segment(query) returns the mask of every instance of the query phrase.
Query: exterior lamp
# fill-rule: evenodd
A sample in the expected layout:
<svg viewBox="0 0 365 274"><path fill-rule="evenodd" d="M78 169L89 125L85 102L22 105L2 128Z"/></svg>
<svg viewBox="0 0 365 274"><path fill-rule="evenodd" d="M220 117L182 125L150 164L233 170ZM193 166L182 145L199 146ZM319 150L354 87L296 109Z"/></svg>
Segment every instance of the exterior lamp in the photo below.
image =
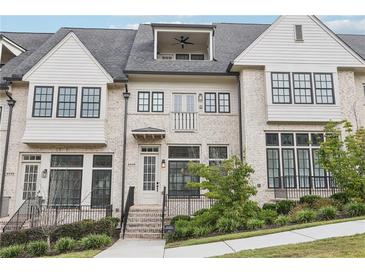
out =
<svg viewBox="0 0 365 274"><path fill-rule="evenodd" d="M200 93L198 96L198 101L201 102L203 101L203 94Z"/></svg>
<svg viewBox="0 0 365 274"><path fill-rule="evenodd" d="M48 170L46 169L44 169L41 174L42 178L47 178Z"/></svg>
<svg viewBox="0 0 365 274"><path fill-rule="evenodd" d="M161 163L161 167L164 168L166 167L166 163L165 159L162 159Z"/></svg>

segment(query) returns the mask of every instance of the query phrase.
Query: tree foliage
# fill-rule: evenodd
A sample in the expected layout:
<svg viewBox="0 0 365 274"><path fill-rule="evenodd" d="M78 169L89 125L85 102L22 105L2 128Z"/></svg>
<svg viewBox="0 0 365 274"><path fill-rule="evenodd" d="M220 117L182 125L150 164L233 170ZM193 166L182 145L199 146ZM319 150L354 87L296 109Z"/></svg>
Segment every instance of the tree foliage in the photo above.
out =
<svg viewBox="0 0 365 274"><path fill-rule="evenodd" d="M325 169L331 173L334 178L337 185L351 198L359 199L365 202L365 129L363 128L354 131L350 122L346 121L340 122L329 122L325 128L325 141L321 144L319 152L319 162ZM341 134L343 130L345 134Z"/></svg>

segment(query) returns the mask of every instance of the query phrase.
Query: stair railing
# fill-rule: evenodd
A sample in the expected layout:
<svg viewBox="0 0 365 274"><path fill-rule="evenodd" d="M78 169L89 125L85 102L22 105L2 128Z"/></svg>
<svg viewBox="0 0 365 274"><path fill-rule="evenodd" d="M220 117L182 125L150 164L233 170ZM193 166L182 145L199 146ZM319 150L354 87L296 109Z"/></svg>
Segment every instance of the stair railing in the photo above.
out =
<svg viewBox="0 0 365 274"><path fill-rule="evenodd" d="M162 205L162 210L161 227L161 236L163 239L164 235L164 227L165 215L166 199L166 186L164 186L162 196L163 194Z"/></svg>
<svg viewBox="0 0 365 274"><path fill-rule="evenodd" d="M123 225L122 235L124 239L128 218L130 207L132 207L134 204L134 191L135 187L134 186L130 186L129 188L127 197L126 202L125 209L123 215L123 221L122 219Z"/></svg>

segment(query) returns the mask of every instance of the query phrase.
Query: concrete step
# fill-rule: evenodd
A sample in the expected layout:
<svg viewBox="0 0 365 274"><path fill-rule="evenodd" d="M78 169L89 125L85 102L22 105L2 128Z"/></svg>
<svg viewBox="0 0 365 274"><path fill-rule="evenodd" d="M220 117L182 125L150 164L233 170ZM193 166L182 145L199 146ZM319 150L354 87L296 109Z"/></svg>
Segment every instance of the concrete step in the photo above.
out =
<svg viewBox="0 0 365 274"><path fill-rule="evenodd" d="M125 235L125 239L161 239L161 233L126 233Z"/></svg>

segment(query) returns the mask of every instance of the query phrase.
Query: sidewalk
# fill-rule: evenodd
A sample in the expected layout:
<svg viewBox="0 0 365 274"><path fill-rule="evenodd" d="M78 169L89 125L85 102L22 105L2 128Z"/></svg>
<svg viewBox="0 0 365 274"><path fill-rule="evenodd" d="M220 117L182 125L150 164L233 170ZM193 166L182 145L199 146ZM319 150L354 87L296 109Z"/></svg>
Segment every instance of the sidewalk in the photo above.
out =
<svg viewBox="0 0 365 274"><path fill-rule="evenodd" d="M320 226L309 228L295 230L291 231L260 236L248 238L224 241L206 244L166 249L164 257L167 258L200 258L217 256L249 249L253 249L299 243L308 242L327 238L356 235L355 234L365 233L365 219L356 221L334 224Z"/></svg>
<svg viewBox="0 0 365 274"><path fill-rule="evenodd" d="M313 227L255 237L240 239L224 241L212 243L182 247L164 249L165 244L165 240L119 240L112 246L106 250L98 254L95 258L186 258L200 258L217 256L244 250L262 248L290 244L303 243L328 238L345 236L349 236L357 234L365 233L365 220L354 221Z"/></svg>

